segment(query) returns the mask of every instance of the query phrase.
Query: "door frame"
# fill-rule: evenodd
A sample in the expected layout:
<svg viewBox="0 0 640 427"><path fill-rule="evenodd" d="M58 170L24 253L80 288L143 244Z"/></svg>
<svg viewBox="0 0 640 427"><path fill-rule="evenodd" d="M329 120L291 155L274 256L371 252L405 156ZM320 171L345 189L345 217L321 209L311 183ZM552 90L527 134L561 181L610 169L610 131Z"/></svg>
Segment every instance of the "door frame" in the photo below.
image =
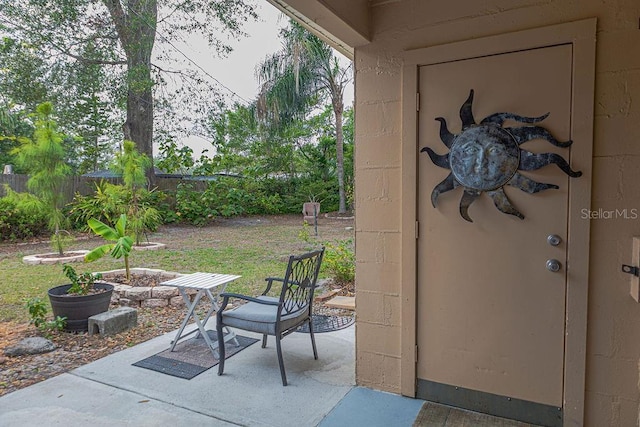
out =
<svg viewBox="0 0 640 427"><path fill-rule="evenodd" d="M566 425L582 425L584 418L584 404L586 365L588 277L589 265L590 221L580 218L580 208L584 208L585 200L591 201L594 90L595 74L596 17L568 23L405 51L402 75L402 180L401 185L403 197L401 217L402 244L401 271L402 309L401 350L401 394L412 397L416 396L417 330L417 258L418 215L417 206L418 186L417 179L418 149L418 67L422 66L571 43L573 52L571 115L571 135L574 142L571 154L572 164L583 172L582 177L569 182L567 275L563 403L563 418Z"/></svg>

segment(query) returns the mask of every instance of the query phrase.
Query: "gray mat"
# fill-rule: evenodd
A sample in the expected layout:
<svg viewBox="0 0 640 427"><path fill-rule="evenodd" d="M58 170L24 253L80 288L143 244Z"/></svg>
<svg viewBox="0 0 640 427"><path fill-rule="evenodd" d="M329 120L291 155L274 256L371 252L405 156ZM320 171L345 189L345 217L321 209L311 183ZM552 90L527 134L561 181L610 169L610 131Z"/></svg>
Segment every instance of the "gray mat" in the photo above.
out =
<svg viewBox="0 0 640 427"><path fill-rule="evenodd" d="M188 339L177 344L173 352L168 349L149 357L134 363L133 366L141 367L185 379L190 379L218 364L219 360L215 357L203 337ZM227 359L247 347L258 341L258 339L238 335L236 336L239 345L235 345L233 340L226 342L225 347L226 359ZM212 341L217 341L217 336L216 331L209 330L207 333Z"/></svg>

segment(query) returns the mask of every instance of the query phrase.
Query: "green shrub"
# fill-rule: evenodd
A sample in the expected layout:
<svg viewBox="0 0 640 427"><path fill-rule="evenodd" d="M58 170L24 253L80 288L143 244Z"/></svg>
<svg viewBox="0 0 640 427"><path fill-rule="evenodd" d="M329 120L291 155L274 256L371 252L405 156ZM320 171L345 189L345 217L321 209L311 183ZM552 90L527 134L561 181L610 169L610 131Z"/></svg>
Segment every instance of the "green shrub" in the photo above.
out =
<svg viewBox="0 0 640 427"><path fill-rule="evenodd" d="M112 226L122 212L120 212L126 204L126 191L123 186L117 185L105 181L101 181L95 184L95 190L93 194L84 196L77 193L73 200L69 205L70 209L68 213L71 220L75 227L84 231L89 230L87 223L90 218L96 218Z"/></svg>
<svg viewBox="0 0 640 427"><path fill-rule="evenodd" d="M66 317L57 316L52 320L46 320L47 310L48 312L46 303L41 298L35 297L30 299L25 303L30 316L30 324L32 324L36 327L47 337L49 337L51 331L62 331L66 325Z"/></svg>
<svg viewBox="0 0 640 427"><path fill-rule="evenodd" d="M96 190L92 195L83 196L77 193L73 200L68 206L68 215L75 228L85 231L89 230L87 223L90 218L95 218L106 224L113 226L122 213L127 213L131 202L131 193L124 186L110 183L105 181L101 181L95 184ZM138 220L143 222L140 226L154 232L163 222L165 218L170 218L169 222L173 222L173 211L164 203L166 196L163 192L155 190L137 189L137 201L141 214Z"/></svg>
<svg viewBox="0 0 640 427"><path fill-rule="evenodd" d="M337 284L342 285L353 283L355 280L355 254L353 248L353 242L350 238L333 243L329 242L325 243L326 248L323 262L325 270Z"/></svg>
<svg viewBox="0 0 640 427"><path fill-rule="evenodd" d="M27 193L18 193L5 186L6 196L0 198L0 240L5 241L12 241L19 240L44 234L47 230L48 218L45 212L44 206L37 196Z"/></svg>
<svg viewBox="0 0 640 427"><path fill-rule="evenodd" d="M195 191L191 184L179 184L176 191L175 214L180 220L198 226L202 226L218 215L218 211L213 207L208 195Z"/></svg>
<svg viewBox="0 0 640 427"><path fill-rule="evenodd" d="M216 216L228 217L242 215L287 214L296 214L301 212L302 204L312 196L322 201L322 211L336 210L338 205L337 186L330 182L313 182L308 180L271 178L263 179L222 177L210 183L204 191L194 191L192 184L180 184L176 193L175 211L180 220L196 225L204 225Z"/></svg>

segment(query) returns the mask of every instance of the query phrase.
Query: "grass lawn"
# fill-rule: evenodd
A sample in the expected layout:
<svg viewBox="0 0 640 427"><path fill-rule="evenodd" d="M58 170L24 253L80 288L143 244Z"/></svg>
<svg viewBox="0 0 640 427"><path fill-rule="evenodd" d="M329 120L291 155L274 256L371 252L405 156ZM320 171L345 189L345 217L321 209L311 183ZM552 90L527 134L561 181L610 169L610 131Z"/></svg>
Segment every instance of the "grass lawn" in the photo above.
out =
<svg viewBox="0 0 640 427"><path fill-rule="evenodd" d="M134 252L130 257L130 266L162 269L184 273L190 273L199 271L238 274L243 277L229 285L227 291L255 295L263 290L265 277L273 276L281 277L284 273L288 256L319 247L325 242L334 242L353 238L353 220L328 219L322 218L319 222L317 239L312 227L302 227L301 215L240 218L216 221L213 225L200 228L182 225L178 226L165 226L149 237L150 241L166 243L167 250ZM40 297L48 302L47 289L68 282L60 265L27 265L22 262L23 255L51 252L48 243L28 244L0 244L0 321L26 321L29 317L24 303L31 297ZM90 264L72 263L78 272L111 270L124 267L124 262L107 256ZM69 249L91 249L103 243L101 238L78 239ZM310 233L308 241L301 239L300 234ZM327 272L321 272L320 277L328 277Z"/></svg>

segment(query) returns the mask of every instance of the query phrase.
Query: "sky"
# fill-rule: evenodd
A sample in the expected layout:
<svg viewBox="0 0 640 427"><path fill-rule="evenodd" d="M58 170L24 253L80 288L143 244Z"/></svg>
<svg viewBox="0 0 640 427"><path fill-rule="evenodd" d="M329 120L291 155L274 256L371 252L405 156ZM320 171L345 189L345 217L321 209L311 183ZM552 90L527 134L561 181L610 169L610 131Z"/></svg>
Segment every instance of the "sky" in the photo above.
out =
<svg viewBox="0 0 640 427"><path fill-rule="evenodd" d="M244 31L250 35L246 37L228 41L234 50L225 58L218 58L214 55L209 53L206 42L195 42L180 48L184 53L228 89L220 86L220 91L225 95L230 95L241 103L247 103L255 98L258 93L258 83L255 76L255 66L269 55L281 49L282 43L279 37L279 30L287 25L288 18L266 1L261 1L257 3L258 22L247 22L244 27ZM199 158L203 149L211 149L210 143L201 137L193 135L182 142L192 148L194 158ZM350 105L353 98L353 89L345 91L345 105ZM346 65L349 61L344 58Z"/></svg>
<svg viewBox="0 0 640 427"><path fill-rule="evenodd" d="M220 58L211 52L205 40L189 39L190 43L180 44L179 49L194 62L211 76L220 82L222 86L218 85L220 92L228 99L234 99L242 103L246 103L256 97L258 90L258 85L255 75L255 66L268 55L278 51L281 47L281 42L278 36L279 29L286 25L286 19L282 13L266 1L258 2L258 10L259 20L245 23L244 30L249 36L233 40L225 41L234 49L226 58ZM194 134L179 142L190 147L193 151L193 159L198 159L204 149L212 151L211 145L206 139Z"/></svg>
<svg viewBox="0 0 640 427"><path fill-rule="evenodd" d="M280 28L286 26L288 21L275 7L265 1L261 1L257 4L259 20L245 23L243 30L250 35L236 40L224 40L234 49L226 58L220 58L207 53L207 45L203 41L200 47L197 42L190 47L193 53L185 52L196 62L225 86L246 100L252 100L258 93L258 84L255 78L255 66L268 55L281 49L282 43L278 36ZM222 92L230 93L223 88Z"/></svg>

